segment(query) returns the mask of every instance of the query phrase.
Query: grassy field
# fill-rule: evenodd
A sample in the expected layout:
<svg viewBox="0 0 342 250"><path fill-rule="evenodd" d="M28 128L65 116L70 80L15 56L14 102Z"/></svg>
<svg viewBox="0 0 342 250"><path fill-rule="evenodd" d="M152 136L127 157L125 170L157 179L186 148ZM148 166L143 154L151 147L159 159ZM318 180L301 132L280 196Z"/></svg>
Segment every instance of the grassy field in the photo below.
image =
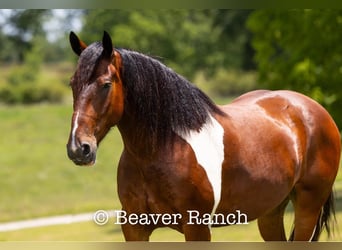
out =
<svg viewBox="0 0 342 250"><path fill-rule="evenodd" d="M31 106L0 106L0 209L0 222L12 221L52 215L57 215L69 213L92 212L101 209L120 209L116 188L116 167L122 148L121 139L117 129L113 129L103 142L98 152L97 163L95 167L76 167L66 156L66 145L70 128L71 104L59 105L52 105L42 104ZM0 233L0 240L7 241L33 240L35 241L48 240L123 241L123 237L119 227L110 223L105 226L98 226L90 222L59 226L53 226ZM213 241L261 241L255 222L249 225L235 226L213 229ZM170 229L158 229L152 236L151 241L184 241L182 235ZM338 224L342 226L342 198L340 194L337 202ZM342 192L342 175L340 172L336 184L337 193ZM292 213L288 212L287 217L288 231L291 226ZM332 240L342 240L341 232L337 231ZM321 240L327 240L324 235Z"/></svg>
<svg viewBox="0 0 342 250"><path fill-rule="evenodd" d="M0 106L0 130L2 134L0 138L0 181L1 185L0 192L0 222L24 219L57 214L72 213L87 211L96 211L97 209L120 208L116 195L116 166L122 147L121 140L116 130L112 131L104 141L103 150L99 150L97 165L91 168L76 167L66 156L66 145L70 128L71 106L67 105L61 106L37 105L25 107L20 106L12 107Z"/></svg>

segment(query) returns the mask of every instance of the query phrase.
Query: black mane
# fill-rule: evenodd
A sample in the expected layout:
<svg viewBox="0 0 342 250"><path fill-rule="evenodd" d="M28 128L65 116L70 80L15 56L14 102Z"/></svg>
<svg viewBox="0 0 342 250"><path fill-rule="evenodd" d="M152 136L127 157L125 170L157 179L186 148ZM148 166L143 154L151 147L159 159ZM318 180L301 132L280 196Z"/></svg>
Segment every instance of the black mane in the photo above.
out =
<svg viewBox="0 0 342 250"><path fill-rule="evenodd" d="M137 52L121 49L117 49L122 58L122 68L121 76L126 93L125 102L125 109L132 113L136 119L138 129L142 132L141 137L153 139L151 143L160 145L174 136L174 132L181 133L186 133L192 130L199 131L209 118L209 114L215 113L225 115L211 100L207 95L184 78L157 60Z"/></svg>

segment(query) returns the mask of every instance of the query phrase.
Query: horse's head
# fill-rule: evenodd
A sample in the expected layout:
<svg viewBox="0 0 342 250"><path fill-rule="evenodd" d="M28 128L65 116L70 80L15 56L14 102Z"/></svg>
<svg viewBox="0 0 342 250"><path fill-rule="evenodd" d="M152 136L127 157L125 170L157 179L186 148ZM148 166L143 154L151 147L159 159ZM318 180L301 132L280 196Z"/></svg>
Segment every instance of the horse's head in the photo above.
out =
<svg viewBox="0 0 342 250"><path fill-rule="evenodd" d="M70 41L72 49L79 57L77 69L70 82L73 94L73 113L71 125L71 130L67 147L68 156L76 165L91 165L95 164L97 146L107 133L111 127L117 124L121 117L123 112L124 100L123 88L120 73L121 58L119 53L114 50L110 36L105 31L101 42L96 42L88 46L84 43L72 32L70 34Z"/></svg>

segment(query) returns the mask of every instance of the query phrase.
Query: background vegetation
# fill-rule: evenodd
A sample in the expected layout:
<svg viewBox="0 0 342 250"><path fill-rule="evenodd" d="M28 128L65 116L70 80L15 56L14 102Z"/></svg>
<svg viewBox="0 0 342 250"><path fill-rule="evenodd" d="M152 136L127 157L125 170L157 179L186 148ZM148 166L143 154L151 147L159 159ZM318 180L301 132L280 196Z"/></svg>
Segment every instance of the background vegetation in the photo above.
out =
<svg viewBox="0 0 342 250"><path fill-rule="evenodd" d="M6 103L62 102L64 98L63 87L67 86L69 80L65 75L51 82L41 77L42 70L50 70L40 65L48 65L52 68L59 64L74 63L76 59L69 48L67 35L77 24L80 37L87 43L99 40L104 29L113 36L115 46L133 49L158 58L169 66L207 90L213 96L235 96L250 90L259 88L278 89L292 89L313 97L331 112L340 127L342 123L342 115L339 109L342 103L342 96L340 84L342 77L342 49L341 42L342 11L337 10L165 10L96 10L0 10L0 65L15 65L12 71L0 80L0 101ZM69 68L65 73L69 75L73 68L68 64Z"/></svg>
<svg viewBox="0 0 342 250"><path fill-rule="evenodd" d="M75 30L86 43L101 40L103 29L111 33L115 46L133 49L157 58L192 81L211 96L217 103L227 103L233 98L250 90L262 88L275 89L292 89L313 97L327 108L341 128L342 124L341 102L342 58L342 31L342 12L329 10L293 10L289 11L253 10L94 10L0 10L0 186L0 222L67 213L93 212L99 209L121 209L116 193L116 167L122 148L120 136L115 128L106 138L100 148L96 168L79 168L67 159L65 147L69 131L72 110L71 93L68 86L70 77L74 71L77 59L69 47L68 36L70 30ZM66 227L53 227L0 234L0 240L123 240L120 230L109 225L101 228L90 223L83 223ZM245 228L213 229L218 233L213 240L261 240L253 224ZM159 230L153 240L182 239L180 235L172 233L168 230ZM336 182L337 197L341 197L342 178L340 173ZM337 198L338 222L341 226L341 198ZM342 239L339 232L334 240Z"/></svg>

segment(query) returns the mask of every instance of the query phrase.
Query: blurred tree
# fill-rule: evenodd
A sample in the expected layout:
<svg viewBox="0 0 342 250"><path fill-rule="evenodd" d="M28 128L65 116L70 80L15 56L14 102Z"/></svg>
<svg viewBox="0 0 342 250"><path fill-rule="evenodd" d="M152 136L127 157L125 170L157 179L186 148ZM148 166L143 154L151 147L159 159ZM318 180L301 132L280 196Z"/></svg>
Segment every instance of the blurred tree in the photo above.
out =
<svg viewBox="0 0 342 250"><path fill-rule="evenodd" d="M43 25L42 27L43 22L50 10L37 10L12 10L7 13L6 23L1 26L7 29L6 35L1 31L2 35L0 35L0 43L5 45L5 47L9 47L13 49L9 51L1 51L1 57L10 61L17 61L21 63L23 62L25 53L32 48L32 38L35 36L44 35ZM2 9L1 12L5 12Z"/></svg>
<svg viewBox="0 0 342 250"><path fill-rule="evenodd" d="M220 28L220 38L217 44L225 53L229 54L229 56L226 56L226 64L235 66L237 68L244 70L255 70L256 66L253 59L254 55L254 49L251 44L252 35L250 31L246 26L246 22L249 16L253 11L251 10L234 10L221 9L217 10L212 10L214 19L213 23L214 27Z"/></svg>
<svg viewBox="0 0 342 250"><path fill-rule="evenodd" d="M0 31L0 61L2 62L6 62L13 61L15 56L12 54L14 54L13 52L15 47L13 45L10 41L8 37Z"/></svg>
<svg viewBox="0 0 342 250"><path fill-rule="evenodd" d="M142 52L154 56L162 56L161 60L178 72L191 79L197 71L202 70L209 74L213 73L220 68L235 67L239 67L243 64L241 58L247 38L247 29L243 28L245 21L250 12L241 12L241 14L231 14L239 11L232 10L228 11L199 10L91 10L85 12L85 20L82 32L81 37L85 42L100 40L102 30L107 30L113 37L114 46L128 48ZM227 35L232 29L235 33L231 36ZM232 22L226 20L233 15ZM230 27L235 25L239 26L236 28ZM239 34L245 32L244 36Z"/></svg>
<svg viewBox="0 0 342 250"><path fill-rule="evenodd" d="M34 42L39 40L40 51L36 52L42 57L40 62L56 62L70 59L71 57L76 60L75 56L70 51L67 35L73 29L76 20L82 20L82 27L79 36L87 43L100 40L104 29L112 35L114 46L136 50L157 58L192 81L199 72L208 79L213 88L218 88L212 93L231 93L228 88L223 92L222 87L214 83L214 78L219 77L222 84L227 76L231 81L234 77L228 77L229 74L222 74L222 69L249 70L255 68L251 60L253 53L250 44L250 33L245 27L245 22L252 11L228 10L106 10L95 9L91 10L0 10L0 18L3 13L5 18L0 19L0 46L4 49L0 50L0 62L19 62L24 64L30 51L34 49ZM12 73L8 79L11 84L15 84L31 77L26 77L26 73L37 72L24 65L18 74ZM42 39L34 39L38 37Z"/></svg>
<svg viewBox="0 0 342 250"><path fill-rule="evenodd" d="M25 64L21 65L17 68L9 75L8 82L12 85L17 86L21 84L32 84L30 85L36 84L37 79L40 71L42 62L44 57L44 53L42 53L42 49L45 43L44 38L40 36L36 36L33 40L32 47L30 50L25 53L25 59L24 57Z"/></svg>
<svg viewBox="0 0 342 250"><path fill-rule="evenodd" d="M212 35L210 28L211 20L200 12L191 12L184 10L93 10L86 13L83 31L81 37L86 41L93 41L100 40L102 30L106 30L112 35L115 46L133 49L154 56L162 56L162 60L175 69L191 78L193 69L197 63L206 66L206 61L203 55L207 57L210 39ZM199 43L199 37L208 42L204 43ZM179 62L186 62L186 65L180 65Z"/></svg>
<svg viewBox="0 0 342 250"><path fill-rule="evenodd" d="M24 63L20 65L14 66L8 74L7 81L0 85L0 101L9 104L19 104L17 103L28 104L42 102L44 101L49 102L62 102L63 94L61 86L57 86L51 82L44 81L41 76L41 67L44 56L44 46L47 44L45 36L35 36L32 41L32 48L25 53L24 59Z"/></svg>
<svg viewBox="0 0 342 250"><path fill-rule="evenodd" d="M248 26L254 34L253 45L256 51L255 59L258 65L259 75L260 81L264 87L274 89L293 89L308 95L312 97L325 106L332 114L340 127L342 129L342 114L339 109L342 105L342 88L341 84L342 78L342 35L341 31L342 27L342 10L293 10L289 11L281 10L276 11L272 10L260 10L253 13L248 20Z"/></svg>

